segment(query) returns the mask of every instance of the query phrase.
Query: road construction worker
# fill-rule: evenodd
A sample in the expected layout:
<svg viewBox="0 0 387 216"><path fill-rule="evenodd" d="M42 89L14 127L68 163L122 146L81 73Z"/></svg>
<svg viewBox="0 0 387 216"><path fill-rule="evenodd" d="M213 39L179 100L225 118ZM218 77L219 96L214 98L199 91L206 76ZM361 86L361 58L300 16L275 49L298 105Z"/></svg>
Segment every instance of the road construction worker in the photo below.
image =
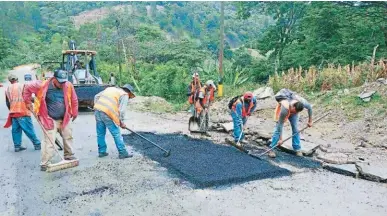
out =
<svg viewBox="0 0 387 216"><path fill-rule="evenodd" d="M29 109L34 111L37 116L39 122L43 125L43 129L48 133L44 133L44 139L41 160L41 170L45 171L53 156L54 150L54 144L57 131L62 136L64 148L64 160L75 160L74 154L72 148L73 141L72 130L70 120L74 121L77 117L78 113L78 99L73 86L68 80L68 72L61 70L55 70L53 77L45 81L34 81L25 85L23 97L26 102ZM37 96L34 100L34 107L32 107L31 101L33 92Z"/></svg>
<svg viewBox="0 0 387 216"><path fill-rule="evenodd" d="M253 95L253 93L248 91L249 92L244 93L244 95L235 97L231 100L229 104L229 108L231 109L231 116L233 120L233 124L234 130L233 132L234 144L237 144L239 140L239 142L244 144L248 143L244 140L243 126L244 127L247 121L248 116L252 116L250 115L255 111L257 104L256 98ZM228 140L228 142L233 142L230 140Z"/></svg>
<svg viewBox="0 0 387 216"><path fill-rule="evenodd" d="M115 77L113 73L111 73L111 75L109 79L109 84L112 85L116 85L116 82Z"/></svg>
<svg viewBox="0 0 387 216"><path fill-rule="evenodd" d="M195 103L197 101L196 97L197 98L198 91L201 89L202 85L199 78L199 74L196 72L194 72L192 76L192 80L190 84L188 86L188 93L187 91L188 101L190 105L191 103L190 110L192 115L194 115Z"/></svg>
<svg viewBox="0 0 387 216"><path fill-rule="evenodd" d="M214 94L216 90L216 87L213 81L212 80L208 80L205 84L204 86L199 89L198 97L195 99L197 99L194 106L199 107L202 109L207 109L211 104L214 100Z"/></svg>
<svg viewBox="0 0 387 216"><path fill-rule="evenodd" d="M5 91L6 99L6 104L9 110L10 110L7 121L4 127L9 128L12 124L12 135L14 146L15 152L26 150L26 147L21 146L22 140L22 130L24 132L34 145L35 150L41 150L41 142L37 137L33 126L31 116L31 112L27 108L26 104L23 98L23 91L24 85L19 83L17 76L11 74L7 77L11 84Z"/></svg>
<svg viewBox="0 0 387 216"><path fill-rule="evenodd" d="M282 132L284 123L288 120L291 124L293 137L292 138L292 146L297 156L302 156L300 141L300 136L298 132L298 126L299 118L298 113L302 111L306 108L308 112L309 119L306 126L312 127L312 108L308 101L303 98L294 92L288 89L281 89L275 96L278 103L275 110L275 118L276 124L272 138L272 141L270 145L270 149L277 145L282 145ZM273 158L277 156L274 151L270 151L268 156Z"/></svg>
<svg viewBox="0 0 387 216"><path fill-rule="evenodd" d="M126 126L124 120L126 110L129 99L135 98L133 86L126 84L122 88L116 87L109 87L95 96L94 102L94 106L96 122L97 137L99 157L103 157L108 156L106 143L105 138L106 132L106 128L108 128L114 139L117 149L119 153L119 158L122 159L132 157L133 155L128 153L125 147L119 126L125 130Z"/></svg>

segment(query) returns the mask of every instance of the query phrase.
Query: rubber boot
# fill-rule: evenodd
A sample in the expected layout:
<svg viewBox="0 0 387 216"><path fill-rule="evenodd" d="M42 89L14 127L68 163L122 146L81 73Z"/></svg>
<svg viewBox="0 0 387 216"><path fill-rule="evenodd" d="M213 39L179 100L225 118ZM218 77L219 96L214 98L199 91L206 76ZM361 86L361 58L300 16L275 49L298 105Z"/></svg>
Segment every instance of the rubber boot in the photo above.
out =
<svg viewBox="0 0 387 216"><path fill-rule="evenodd" d="M16 148L15 147L15 152L18 152L23 151L27 149L26 147L21 146Z"/></svg>

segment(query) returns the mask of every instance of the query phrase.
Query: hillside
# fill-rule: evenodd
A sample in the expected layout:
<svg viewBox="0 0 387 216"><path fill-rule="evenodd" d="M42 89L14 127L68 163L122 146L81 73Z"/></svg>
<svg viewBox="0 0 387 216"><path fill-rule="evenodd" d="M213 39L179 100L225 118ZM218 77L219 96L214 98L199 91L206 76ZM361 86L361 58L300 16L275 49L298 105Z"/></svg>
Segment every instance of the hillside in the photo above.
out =
<svg viewBox="0 0 387 216"><path fill-rule="evenodd" d="M195 70L200 72L202 80L219 80L218 68L220 16L220 2L214 2L16 2L2 2L0 9L1 26L0 37L0 68L7 68L25 63L49 61L57 61L61 59L61 50L66 49L68 40L75 40L79 48L96 50L98 54L98 71L106 82L111 72L116 75L120 83L128 82L136 85L140 94L159 96L178 104L184 103L186 99L183 93L190 78L190 74ZM385 3L353 3L321 2L306 3L302 2L226 2L225 7L225 40L223 70L224 74L223 81L231 93L253 86L266 83L272 75L294 68L316 68L318 74L329 69L330 65L369 64L372 59L378 61L386 57L387 50L386 39L387 33L383 15L386 11ZM306 89L300 88L305 91L319 91L322 84L330 86L332 84L320 81L325 77L319 75L320 79L310 84ZM360 76L355 86L361 86L367 79ZM336 73L329 78L333 83L340 74ZM345 87L339 83L331 88L338 89ZM372 77L371 81L383 76L382 74ZM276 88L287 85L281 82ZM320 20L331 20L327 24ZM375 15L366 16L371 13Z"/></svg>

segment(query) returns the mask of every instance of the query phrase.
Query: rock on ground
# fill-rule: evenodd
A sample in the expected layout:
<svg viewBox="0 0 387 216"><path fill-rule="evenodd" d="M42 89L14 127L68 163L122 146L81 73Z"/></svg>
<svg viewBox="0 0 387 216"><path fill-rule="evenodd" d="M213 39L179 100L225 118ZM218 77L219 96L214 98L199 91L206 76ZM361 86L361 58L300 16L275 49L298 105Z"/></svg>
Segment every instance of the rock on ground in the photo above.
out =
<svg viewBox="0 0 387 216"><path fill-rule="evenodd" d="M335 164L324 164L323 167L328 170L336 173L349 176L358 177L359 174L358 169L357 169L355 164L339 164L341 165Z"/></svg>
<svg viewBox="0 0 387 216"><path fill-rule="evenodd" d="M387 183L387 173L386 162L383 163L381 162L377 163L356 163L356 166L359 171L361 176L365 179L378 182L383 182Z"/></svg>
<svg viewBox="0 0 387 216"><path fill-rule="evenodd" d="M264 99L273 97L274 95L273 89L270 87L263 87L259 88L253 91L253 95L258 99Z"/></svg>

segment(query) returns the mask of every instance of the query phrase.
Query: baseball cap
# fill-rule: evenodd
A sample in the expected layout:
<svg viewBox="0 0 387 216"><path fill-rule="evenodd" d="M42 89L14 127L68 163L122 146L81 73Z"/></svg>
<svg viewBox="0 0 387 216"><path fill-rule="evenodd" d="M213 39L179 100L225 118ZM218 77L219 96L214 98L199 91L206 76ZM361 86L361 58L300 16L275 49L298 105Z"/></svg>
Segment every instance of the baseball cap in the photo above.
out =
<svg viewBox="0 0 387 216"><path fill-rule="evenodd" d="M67 71L61 70L55 70L54 75L54 76L58 81L59 83L63 83L67 81L68 81L68 75Z"/></svg>
<svg viewBox="0 0 387 216"><path fill-rule="evenodd" d="M12 74L11 73L8 77L9 82L10 81L14 81L18 80L18 77L16 75Z"/></svg>

